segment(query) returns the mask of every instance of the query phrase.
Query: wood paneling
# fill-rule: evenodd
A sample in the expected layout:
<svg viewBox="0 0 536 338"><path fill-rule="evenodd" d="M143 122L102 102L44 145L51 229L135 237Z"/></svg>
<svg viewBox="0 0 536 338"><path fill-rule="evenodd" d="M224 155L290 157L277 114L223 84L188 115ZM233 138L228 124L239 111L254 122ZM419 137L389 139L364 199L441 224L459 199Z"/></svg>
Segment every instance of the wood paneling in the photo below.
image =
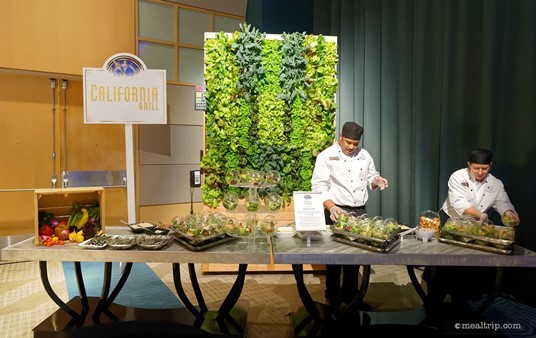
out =
<svg viewBox="0 0 536 338"><path fill-rule="evenodd" d="M0 39L2 43L2 53L0 53L0 67L63 74L82 75L82 67L101 67L108 57L119 52L135 53L135 8L136 0L24 0L3 0L0 15Z"/></svg>
<svg viewBox="0 0 536 338"><path fill-rule="evenodd" d="M68 81L66 94L67 98L66 102L67 106L65 114L63 112L63 99L64 93L60 90L58 112L61 112L61 124L63 129L63 118L66 117L65 139L61 140L66 149L65 153L59 154L62 158L61 162L63 165L63 157L66 157L65 170L122 170L126 169L125 141L125 126L122 124L84 124L83 89L83 83L80 81L71 81Z"/></svg>
<svg viewBox="0 0 536 338"><path fill-rule="evenodd" d="M5 236L21 234L34 234L34 190L29 190L28 191L8 192L0 192L0 236Z"/></svg>
<svg viewBox="0 0 536 338"><path fill-rule="evenodd" d="M0 154L2 154L2 164L0 168L0 189L51 188L51 178L53 173L54 163L52 155L54 150L53 145L52 102L53 92L50 86L50 79L14 75L0 74L0 118L2 129L0 136ZM60 149L56 146L56 151Z"/></svg>

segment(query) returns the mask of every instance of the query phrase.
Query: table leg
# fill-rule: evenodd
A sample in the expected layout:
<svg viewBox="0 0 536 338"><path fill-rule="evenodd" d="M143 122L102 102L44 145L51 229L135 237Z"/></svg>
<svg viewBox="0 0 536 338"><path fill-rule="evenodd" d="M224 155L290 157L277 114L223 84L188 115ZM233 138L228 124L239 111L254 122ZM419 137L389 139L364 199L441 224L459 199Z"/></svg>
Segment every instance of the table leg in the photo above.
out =
<svg viewBox="0 0 536 338"><path fill-rule="evenodd" d="M198 305L202 314L206 313L208 310L197 279L195 268L195 264L191 263L188 263L188 268L193 290L197 300Z"/></svg>
<svg viewBox="0 0 536 338"><path fill-rule="evenodd" d="M406 266L408 274L414 288L419 296L423 302L424 303L428 302L427 301L427 296L418 280L417 279L414 269L416 267L412 266Z"/></svg>
<svg viewBox="0 0 536 338"><path fill-rule="evenodd" d="M184 290L181 279L180 268L180 263L173 263L172 265L173 269L173 273L174 285L178 295L180 299L187 309L195 316L196 320L194 324L195 327L200 327L203 322L203 315L192 303L189 299Z"/></svg>
<svg viewBox="0 0 536 338"><path fill-rule="evenodd" d="M370 280L370 273L371 269L370 265L363 265L363 272L362 276L361 285L359 288L358 292L354 298L347 307L346 307L340 311L336 308L337 313L332 313L332 317L335 321L339 319L348 313L352 313L353 310L358 310L358 306L363 300L368 289L369 284Z"/></svg>
<svg viewBox="0 0 536 338"><path fill-rule="evenodd" d="M180 263L173 263L173 275L175 288L180 299L188 310L195 316L196 320L194 324L195 327L201 327L205 319L204 316L208 311L197 278L195 270L195 266L193 263L189 263L189 271L190 277L196 298L200 304L200 310L190 301L184 290L181 279L180 268ZM232 309L238 300L243 288L247 268L247 264L240 264L236 280L217 312L218 312L217 322L221 332L224 333L229 333L225 320L229 321L237 330L242 332L243 329L229 314Z"/></svg>
<svg viewBox="0 0 536 338"><path fill-rule="evenodd" d="M79 314L71 308L64 302L57 295L52 289L48 278L47 267L47 261L39 261L40 270L40 274L43 285L45 290L51 299L64 311L74 318L79 318L81 314Z"/></svg>
<svg viewBox="0 0 536 338"><path fill-rule="evenodd" d="M112 262L105 262L104 268L104 272L103 285L100 299L93 314L93 319L96 323L100 322L100 316L103 312L107 314L112 320L117 320L117 317L107 310L113 302L119 293L122 289L128 278L132 268L133 263L131 262L126 263L123 270L121 277L110 294L112 271Z"/></svg>
<svg viewBox="0 0 536 338"><path fill-rule="evenodd" d="M85 287L80 262L74 262L75 272L78 288L81 299L82 305L84 310L87 311L89 310L89 304Z"/></svg>
<svg viewBox="0 0 536 338"><path fill-rule="evenodd" d="M478 314L482 314L495 300L498 295L499 295L502 283L502 281L504 269L503 267L497 267L495 278L495 280L494 287L492 291L487 297L485 301L480 305L476 311Z"/></svg>
<svg viewBox="0 0 536 338"><path fill-rule="evenodd" d="M219 325L222 332L227 333L228 331L225 322L226 319L230 321L235 328L240 332L244 331L229 314L232 309L236 304L239 298L242 291L244 285L245 277L247 270L247 264L239 264L239 267L236 280L229 292L227 296L221 305L218 311L219 315L217 319Z"/></svg>
<svg viewBox="0 0 536 338"><path fill-rule="evenodd" d="M301 322L294 328L294 334L296 335L312 321L314 322L313 327L309 335L312 336L316 336L316 335L322 326L322 320L320 314L320 312L316 306L304 282L303 275L303 265L299 264L293 264L292 267L293 272L296 282L299 295L303 305L309 315Z"/></svg>

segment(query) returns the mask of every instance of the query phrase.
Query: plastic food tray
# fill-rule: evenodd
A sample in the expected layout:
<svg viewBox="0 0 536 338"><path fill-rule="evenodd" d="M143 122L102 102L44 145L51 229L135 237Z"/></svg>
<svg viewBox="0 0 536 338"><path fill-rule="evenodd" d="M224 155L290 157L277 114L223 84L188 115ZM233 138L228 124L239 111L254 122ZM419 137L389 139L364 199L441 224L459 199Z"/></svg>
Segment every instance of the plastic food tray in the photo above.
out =
<svg viewBox="0 0 536 338"><path fill-rule="evenodd" d="M332 240L349 245L357 247L363 249L380 253L384 253L388 252L400 243L400 237L395 235L394 238L392 235L391 239L383 241L380 245L377 241L366 241L358 240L336 233L334 233L331 237Z"/></svg>
<svg viewBox="0 0 536 338"><path fill-rule="evenodd" d="M170 234L174 234L173 238L179 237L188 243L194 246L202 245L203 244L207 242L211 242L215 240L215 239L222 238L226 236L226 234L224 231L207 235L202 237L193 236L175 228L171 228L171 230Z"/></svg>
<svg viewBox="0 0 536 338"><path fill-rule="evenodd" d="M490 246L481 245L468 242L461 241L448 239L446 238L441 237L440 236L439 241L444 243L456 245L468 248L470 248L493 253L504 254L511 254L513 250L511 249L502 249Z"/></svg>
<svg viewBox="0 0 536 338"><path fill-rule="evenodd" d="M217 236L208 236L211 238L206 238L202 241L191 241L189 237L183 235L179 232L174 231L169 234L173 239L184 246L190 250L195 251L200 251L208 249L228 242L233 241L238 239L238 237L232 237L225 234L220 234Z"/></svg>
<svg viewBox="0 0 536 338"><path fill-rule="evenodd" d="M382 239L374 237L367 236L360 234L350 232L337 229L333 226L330 226L333 233L347 238L353 241L363 244L371 246L377 248L385 248L389 246L395 239L399 237L398 235L402 229L399 227L386 239Z"/></svg>
<svg viewBox="0 0 536 338"><path fill-rule="evenodd" d="M439 240L442 242L490 252L494 253L507 254L511 254L514 244L513 240L498 239L492 237L480 236L462 232L450 231L443 228L440 233ZM500 226L496 226L496 228L505 228Z"/></svg>

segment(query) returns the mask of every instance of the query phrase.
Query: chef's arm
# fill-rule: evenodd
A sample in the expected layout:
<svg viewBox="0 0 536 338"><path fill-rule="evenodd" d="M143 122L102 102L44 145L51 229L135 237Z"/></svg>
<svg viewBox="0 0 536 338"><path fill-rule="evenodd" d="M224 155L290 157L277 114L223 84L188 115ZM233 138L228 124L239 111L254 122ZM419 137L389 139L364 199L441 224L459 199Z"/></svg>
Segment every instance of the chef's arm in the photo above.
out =
<svg viewBox="0 0 536 338"><path fill-rule="evenodd" d="M328 210L331 210L332 207L336 206L334 202L332 201L334 200L329 199L327 201L326 199L323 203L324 208Z"/></svg>
<svg viewBox="0 0 536 338"><path fill-rule="evenodd" d="M467 215L473 217L482 221L486 221L488 220L488 216L487 213L482 212L476 208L474 207L470 207L466 209L465 209L463 213L465 215Z"/></svg>

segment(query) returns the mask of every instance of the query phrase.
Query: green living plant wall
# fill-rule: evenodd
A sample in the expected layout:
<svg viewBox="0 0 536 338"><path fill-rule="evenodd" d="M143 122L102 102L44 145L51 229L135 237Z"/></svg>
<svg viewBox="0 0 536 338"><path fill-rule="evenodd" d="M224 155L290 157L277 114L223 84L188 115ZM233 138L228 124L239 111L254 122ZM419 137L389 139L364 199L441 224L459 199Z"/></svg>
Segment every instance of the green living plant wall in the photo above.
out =
<svg viewBox="0 0 536 338"><path fill-rule="evenodd" d="M309 191L311 187L311 176L317 154L334 141L336 105L335 96L338 84L336 74L338 58L336 42L326 41L326 37L309 35L302 33L283 34L272 39L246 23L240 26L240 31L229 34L221 32L205 40L205 82L206 86L205 137L205 152L200 164L205 177L202 187L202 200L205 205L215 208L219 205L227 191L235 191L242 199L248 190L229 186L225 179L225 174L234 169L249 168L262 171L275 170L282 176L278 186L260 191L261 195L271 192L279 193L288 204L294 191Z"/></svg>

